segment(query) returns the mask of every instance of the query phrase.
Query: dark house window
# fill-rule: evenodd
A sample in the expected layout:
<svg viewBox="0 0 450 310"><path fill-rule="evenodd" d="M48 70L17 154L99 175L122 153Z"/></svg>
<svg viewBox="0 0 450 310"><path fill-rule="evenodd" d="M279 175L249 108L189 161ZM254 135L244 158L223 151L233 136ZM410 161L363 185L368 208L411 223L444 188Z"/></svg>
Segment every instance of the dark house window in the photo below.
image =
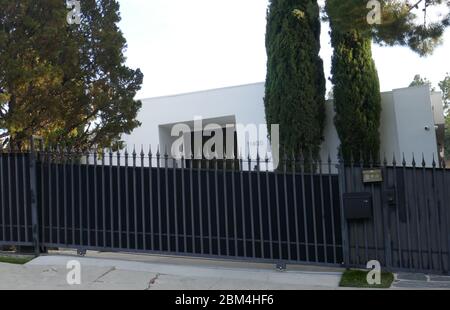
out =
<svg viewBox="0 0 450 310"><path fill-rule="evenodd" d="M227 128L222 128L223 138L223 157L230 152L234 150L234 159L229 158L225 159L221 159L215 158L215 160L209 160L209 164L203 152L203 148L207 141L211 139L215 136L215 132L213 131L210 136L202 134L202 146L201 159L194 159L190 159L186 160L186 166L189 167L193 166L193 168L201 168L205 169L209 166L210 170L215 168L215 162L217 162L218 169L233 169L239 170L239 163L237 151L238 147L237 144L237 134L236 130L232 130L233 138L233 150L228 150L227 149ZM195 150L194 143L194 139L198 132L191 132L191 151L196 152L199 150ZM216 145L213 145L212 149L213 153L216 151ZM197 158L199 154L195 154Z"/></svg>

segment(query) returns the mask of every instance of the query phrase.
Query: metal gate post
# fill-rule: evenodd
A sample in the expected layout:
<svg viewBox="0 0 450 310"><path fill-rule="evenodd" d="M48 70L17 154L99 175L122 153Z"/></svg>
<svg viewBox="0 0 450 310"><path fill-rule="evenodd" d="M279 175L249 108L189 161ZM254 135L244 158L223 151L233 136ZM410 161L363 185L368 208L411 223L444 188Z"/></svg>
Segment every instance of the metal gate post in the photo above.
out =
<svg viewBox="0 0 450 310"><path fill-rule="evenodd" d="M381 185L381 207L383 222L384 232L384 238L385 260L385 266L388 271L392 268L392 242L391 229L390 212L388 203L383 195L386 190L387 174L386 161L384 161L382 169L383 179L384 180ZM373 225L376 225L375 220Z"/></svg>
<svg viewBox="0 0 450 310"><path fill-rule="evenodd" d="M349 252L350 254L349 243L348 224L345 218L344 207L344 203L343 196L346 189L346 185L345 170L345 164L343 160L339 158L338 170L339 176L338 182L339 184L340 206L341 227L342 241L342 248L344 261L344 265L347 269L350 264L350 259Z"/></svg>
<svg viewBox="0 0 450 310"><path fill-rule="evenodd" d="M36 170L36 158L34 140L34 136L30 140L30 150L29 161L30 183L30 202L31 206L32 226L32 230L33 242L36 256L40 255L39 230L38 220L37 199L37 193Z"/></svg>

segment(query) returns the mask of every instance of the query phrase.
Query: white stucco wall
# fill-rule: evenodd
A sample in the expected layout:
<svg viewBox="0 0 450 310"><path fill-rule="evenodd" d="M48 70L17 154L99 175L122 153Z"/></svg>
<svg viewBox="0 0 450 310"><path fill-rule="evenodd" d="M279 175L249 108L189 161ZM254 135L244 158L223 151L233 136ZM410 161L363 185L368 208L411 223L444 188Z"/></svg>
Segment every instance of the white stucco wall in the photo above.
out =
<svg viewBox="0 0 450 310"><path fill-rule="evenodd" d="M328 156L332 160L333 164L337 163L338 154L338 150L340 142L337 132L334 125L334 120L335 114L333 102L331 99L326 102L326 110L324 133L323 131L324 136L324 140L321 147L320 155L324 163L328 161Z"/></svg>
<svg viewBox="0 0 450 310"><path fill-rule="evenodd" d="M161 150L174 139L170 138L169 125L177 123L185 123L192 127L192 121L198 117L202 118L203 126L213 122L223 126L224 121L234 121L234 125L241 124L245 126L253 124L261 127L257 138L250 141L244 141L238 137L238 149L245 153L250 143L251 154L255 155L259 144L260 151L264 154L267 146L267 128L265 124L264 99L264 82L246 85L202 91L184 94L146 99L142 100L143 105L137 119L142 123L141 127L135 129L132 134L122 137L129 148L135 145L151 145L154 150L161 143Z"/></svg>
<svg viewBox="0 0 450 310"><path fill-rule="evenodd" d="M434 113L434 117L436 125L441 124L445 124L444 110L442 98L442 93L440 92L435 92L435 91L431 93L432 109Z"/></svg>
<svg viewBox="0 0 450 310"><path fill-rule="evenodd" d="M392 92L386 92L381 94L382 108L380 118L380 130L379 128L381 142L380 147L380 154L386 154L386 158L390 164L395 154L397 162L399 162L399 154L400 154L398 137L397 130L397 126L395 110L395 102L394 97Z"/></svg>
<svg viewBox="0 0 450 310"><path fill-rule="evenodd" d="M415 87L398 89L393 90L393 94L395 105L395 117L397 130L398 152L403 153L398 155L398 157L405 155L406 162L411 162L414 154L417 163L421 163L423 154L426 164L431 166L433 156L437 159L438 150L437 146L435 124L430 92L428 86Z"/></svg>
<svg viewBox="0 0 450 310"><path fill-rule="evenodd" d="M138 118L142 126L123 138L129 148L136 146L151 144L155 153L157 145L161 144L161 150L164 151L164 144L171 144L176 138L170 137L170 128L177 123L185 123L192 127L193 121L197 116L203 118L203 127L209 123L217 123L221 125L229 123L241 124L245 126L252 124L261 125L262 131L257 137L250 141L245 141L238 135L238 150L247 151L247 144L250 144L251 153L254 158L259 143L260 155L264 157L267 144L267 129L265 125L264 99L264 83L251 84L163 97L144 99ZM423 153L427 164L431 164L432 159L437 153L437 145L435 131L435 122L441 121L442 102L439 95L431 95L428 86L419 86L410 88L398 89L381 94L382 100L382 107L380 133L381 143L381 154L385 154L390 163L394 154L400 164L404 152L407 162L411 161L413 153L421 159ZM329 154L333 162L337 162L338 149L340 142L334 124L334 109L332 101L326 101L326 124L324 130L324 141L322 145L321 154L323 162L327 162ZM428 126L429 130L424 129Z"/></svg>

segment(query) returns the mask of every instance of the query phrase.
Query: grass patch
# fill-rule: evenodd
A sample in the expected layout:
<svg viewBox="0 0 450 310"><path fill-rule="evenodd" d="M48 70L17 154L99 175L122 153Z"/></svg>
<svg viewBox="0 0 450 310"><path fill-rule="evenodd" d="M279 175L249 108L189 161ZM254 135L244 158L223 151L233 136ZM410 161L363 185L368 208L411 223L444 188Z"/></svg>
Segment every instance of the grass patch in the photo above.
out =
<svg viewBox="0 0 450 310"><path fill-rule="evenodd" d="M381 285L374 284L376 285L369 285L367 282L367 275L369 271L357 270L346 270L343 274L339 285L342 287L368 288L389 288L394 280L394 275L389 272L381 272Z"/></svg>
<svg viewBox="0 0 450 310"><path fill-rule="evenodd" d="M0 256L0 263L5 263L22 265L27 263L33 259L35 257L25 257L7 256Z"/></svg>

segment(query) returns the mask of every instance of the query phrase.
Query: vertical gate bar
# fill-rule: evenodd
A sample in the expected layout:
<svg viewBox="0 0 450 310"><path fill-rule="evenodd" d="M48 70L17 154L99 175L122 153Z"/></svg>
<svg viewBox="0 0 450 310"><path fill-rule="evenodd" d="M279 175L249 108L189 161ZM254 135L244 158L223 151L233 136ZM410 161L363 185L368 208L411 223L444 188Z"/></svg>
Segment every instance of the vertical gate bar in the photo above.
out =
<svg viewBox="0 0 450 310"><path fill-rule="evenodd" d="M68 152L70 167L71 190L71 238L72 236L71 242L72 240L71 245L75 245L76 244L75 239L75 229L76 231L75 224L75 195L74 174L74 166L75 156L74 156L72 148L71 147L68 151Z"/></svg>
<svg viewBox="0 0 450 310"><path fill-rule="evenodd" d="M46 219L45 212L45 185L46 183L44 177L45 162L46 162L48 154L47 155L46 148L45 150L43 145L41 149L42 153L40 157L40 166L41 176L40 180L41 198L41 238L40 242L44 243L47 241L45 237L45 217Z"/></svg>
<svg viewBox="0 0 450 310"><path fill-rule="evenodd" d="M24 216L24 227L25 225L24 234L25 242L29 242L30 240L28 230L28 200L27 196L28 196L27 192L28 192L27 188L28 188L26 180L27 178L27 166L26 161L31 159L30 158L31 154L31 149L29 154L25 153L24 153L22 157L22 176L23 174L22 182L22 186L25 192L24 196L23 194L24 200L23 208Z"/></svg>
<svg viewBox="0 0 450 310"><path fill-rule="evenodd" d="M118 149L117 152L117 201L118 221L118 233L119 249L123 249L122 242L122 232L121 205L121 190L122 192L121 186L121 182L120 178L121 174L120 172L121 168L121 158L120 149Z"/></svg>
<svg viewBox="0 0 450 310"><path fill-rule="evenodd" d="M206 173L207 199L208 219L208 229L209 243L208 254L211 255L213 254L212 249L212 219L211 208L210 187L210 160L206 160Z"/></svg>
<svg viewBox="0 0 450 310"><path fill-rule="evenodd" d="M264 236L263 223L261 195L261 181L260 177L261 171L260 163L259 146L258 148L256 160L257 162L257 183L258 201L259 217L260 237L261 257L265 259L265 240Z"/></svg>
<svg viewBox="0 0 450 310"><path fill-rule="evenodd" d="M393 261L391 228L391 219L389 207L386 201L385 202L383 198L381 199L383 211L383 216L384 220L383 225L386 234L384 238L385 246L385 251L386 267L389 268L393 267ZM383 174L387 178L388 173L387 160L384 156L382 168ZM382 193L387 189L385 183L382 183L381 192Z"/></svg>
<svg viewBox="0 0 450 310"><path fill-rule="evenodd" d="M419 201L418 195L418 190L416 189L417 185L417 174L415 158L413 153L413 163L412 161L413 169L413 180L415 197L414 202L416 219L415 223L416 225L417 239L417 243L419 258L419 266L420 270L423 270L423 260L421 242L420 230L419 209L418 205Z"/></svg>
<svg viewBox="0 0 450 310"><path fill-rule="evenodd" d="M7 241L13 241L13 225L12 210L12 206L11 175L11 164L12 148L10 144L8 144L7 166L8 170L7 177L7 189L5 189L5 192L8 192L8 203L9 231L9 240Z"/></svg>
<svg viewBox="0 0 450 310"><path fill-rule="evenodd" d="M224 220L225 229L226 255L230 257L229 245L228 216L228 198L227 185L226 170L227 160L225 155L223 162L222 168L223 172L223 180L224 200L224 216L225 222Z"/></svg>
<svg viewBox="0 0 450 310"><path fill-rule="evenodd" d="M378 194L380 200L379 209L380 232L382 236L382 240L379 242L382 242L381 249L383 253L382 258L382 259L386 261L389 252L387 242L389 231L387 231L388 224L386 222L385 213L385 209L383 203L383 199L382 194ZM378 167L382 172L383 177L385 172L383 169L381 157L381 152L380 154L380 158L374 161L374 165ZM383 183L381 183L381 189L376 188L373 186L371 186L373 191L374 189L376 194L377 191L381 191L385 188L384 187ZM376 207L375 210L377 209Z"/></svg>
<svg viewBox="0 0 450 310"><path fill-rule="evenodd" d="M6 189L5 189L3 165L4 160L4 156L3 149L0 148L0 188L1 198L0 196L2 223L2 232L3 240L6 241L6 228L5 209L5 197Z"/></svg>
<svg viewBox="0 0 450 310"><path fill-rule="evenodd" d="M70 210L72 215L72 219L71 224L72 232L71 230L72 240L71 245L75 245L75 195L74 172L74 168L75 160L72 148L69 148L67 152L68 156L68 164L70 164L70 206L71 206Z"/></svg>
<svg viewBox="0 0 450 310"><path fill-rule="evenodd" d="M155 236L154 235L154 218L153 220L154 213L154 209L153 194L154 190L153 185L153 156L151 146L150 144L149 149L149 155L148 153L149 161L149 195L150 205L149 203L150 208L149 212L150 216L149 218L150 222L150 242L151 250L153 251L155 250L154 243Z"/></svg>
<svg viewBox="0 0 450 310"><path fill-rule="evenodd" d="M7 189L8 195L9 223L9 230L10 234L9 237L9 241L14 241L13 238L14 234L13 231L12 202L11 178L12 173L11 172L11 163L12 151L12 147L9 143L9 149L7 159L7 165L8 169L7 178Z"/></svg>
<svg viewBox="0 0 450 310"><path fill-rule="evenodd" d="M317 164L313 157L313 156L311 149L309 153L310 167L310 178L311 184L312 206L313 228L314 243L315 255L315 262L318 262L318 245L316 216L316 204L315 193L314 178L315 168L314 168Z"/></svg>
<svg viewBox="0 0 450 310"><path fill-rule="evenodd" d="M251 236L252 240L251 242L252 246L252 257L255 258L256 256L255 237L254 216L254 206L253 197L252 166L252 160L250 156L250 147L248 147L248 170L249 168L248 174L249 188L249 192L250 206L249 204L250 212Z"/></svg>
<svg viewBox="0 0 450 310"><path fill-rule="evenodd" d="M202 188L202 181L201 183L202 177L201 179L202 171L202 163L200 162L197 168L197 173L198 173L197 177L198 187L198 196L199 216L200 236L200 253L204 255L204 242L203 221L203 217Z"/></svg>
<svg viewBox="0 0 450 310"><path fill-rule="evenodd" d="M369 260L368 240L367 227L367 223L365 220L363 223L364 247L365 262L368 262ZM365 165L364 159L362 151L360 153L360 164L361 174L363 170ZM364 183L362 187L364 188ZM371 155L370 157L372 157Z"/></svg>
<svg viewBox="0 0 450 310"><path fill-rule="evenodd" d="M19 185L20 178L19 177L18 162L18 158L23 154L20 154L18 149L16 145L16 148L14 156L15 181L14 183L15 187L16 201L16 220L17 240L19 242L21 242L21 236L20 207L20 198L19 194L20 190Z"/></svg>
<svg viewBox="0 0 450 310"><path fill-rule="evenodd" d="M290 233L289 216L288 198L287 191L287 155L285 152L284 156L283 165L283 178L284 196L285 206L286 236L287 245L288 259L289 261L292 260L291 251Z"/></svg>
<svg viewBox="0 0 450 310"><path fill-rule="evenodd" d="M279 195L278 180L279 172L277 168L274 172L275 182L275 196L276 202L277 220L278 250L278 260L282 260L283 255L282 254L282 247L281 228L280 212L279 199Z"/></svg>
<svg viewBox="0 0 450 310"><path fill-rule="evenodd" d="M243 169L244 169L242 153L239 156L240 168L241 168L239 172L240 180L240 186L241 204L242 222L243 242L243 251L244 257L247 257L247 249L246 230L245 211L244 186Z"/></svg>
<svg viewBox="0 0 450 310"><path fill-rule="evenodd" d="M218 189L218 164L217 159L215 156L213 160L214 162L214 175L215 181L214 179L215 186L215 190L216 218L217 241L218 255L221 255L221 244L220 223L220 216L219 214L220 210L219 206Z"/></svg>
<svg viewBox="0 0 450 310"><path fill-rule="evenodd" d="M68 163L67 158L67 153L65 148L62 148L62 154L61 154L63 170L63 180L62 184L63 188L64 206L64 243L67 247L68 243L68 214L67 210L68 206L67 183L67 167Z"/></svg>
<svg viewBox="0 0 450 310"><path fill-rule="evenodd" d="M398 255L400 263L400 268L403 268L403 251L401 243L400 227L399 210L398 196L397 173L396 160L394 155L394 157L392 163L394 178L395 201L396 203L396 219L397 233L398 251Z"/></svg>
<svg viewBox="0 0 450 310"><path fill-rule="evenodd" d="M157 155L156 153L157 167L157 191L158 211L158 250L161 251L163 250L162 245L162 228L161 207L161 186L160 177L161 161L160 163L161 156L159 147L158 145Z"/></svg>
<svg viewBox="0 0 450 310"><path fill-rule="evenodd" d="M177 198L178 200L177 177L177 163L175 158L173 158L173 189L174 209L174 213L175 233L175 249L176 253L179 253L179 241L178 222L178 203ZM203 245L202 243L202 247L203 249ZM203 251L202 249L202 253L203 255Z"/></svg>
<svg viewBox="0 0 450 310"><path fill-rule="evenodd" d="M49 152L48 171L48 200L49 230L49 241L52 245L53 241L53 219L52 200L52 189L54 189L51 182L52 180L52 174L53 158L52 158L54 155L51 148L49 148Z"/></svg>
<svg viewBox="0 0 450 310"><path fill-rule="evenodd" d="M302 151L300 151L300 166L301 170L302 190L302 202L303 208L304 224L305 246L306 262L310 262L309 253L309 246L308 229L307 222L308 224L307 215L306 203L305 182L305 162L304 155Z"/></svg>
<svg viewBox="0 0 450 310"><path fill-rule="evenodd" d="M10 190L11 184L11 170L10 163L11 151L11 147L9 143L8 145L8 151L6 159L7 159L6 163L7 169L7 180L5 189L5 193L8 192L8 205L9 229L9 240L6 241L13 241L12 220L12 209L11 188Z"/></svg>
<svg viewBox="0 0 450 310"><path fill-rule="evenodd" d="M29 167L30 179L30 198L31 210L32 230L33 242L35 255L39 256L40 252L39 229L37 199L37 189L36 156L33 136L30 141ZM0 156L0 166L2 165L1 158L1 153Z"/></svg>
<svg viewBox="0 0 450 310"><path fill-rule="evenodd" d="M144 148L142 144L141 149L140 157L141 161L140 163L141 165L140 169L141 185L141 198L142 220L141 218L142 224L142 239L143 245L142 250L147 250L146 233L146 222L145 201L145 174L144 176L145 170L145 157Z"/></svg>
<svg viewBox="0 0 450 310"><path fill-rule="evenodd" d="M106 155L106 151L103 147L101 150L102 154L101 153L102 159L102 163L101 161L102 169L102 220L102 233L103 247L105 248L107 247L106 236L106 231L107 233L106 226L106 194L105 192L106 188L105 184L106 180L105 173ZM111 201L110 204L112 203Z"/></svg>
<svg viewBox="0 0 450 310"><path fill-rule="evenodd" d="M153 212L155 208L153 201L153 195L154 191L153 184L153 160L152 147L150 144L148 154L149 178L149 182L148 182L150 189L149 191L150 207L150 248L153 252L155 249L155 227L153 217L154 213Z"/></svg>
<svg viewBox="0 0 450 310"><path fill-rule="evenodd" d="M79 228L80 240L79 245L82 246L83 244L83 227L82 208L83 204L82 201L83 197L82 188L82 171L81 167L82 161L82 154L81 150L78 150L77 153L78 165L77 163L78 169L78 192L79 200L78 198L79 205L78 210L79 208ZM50 166L50 161L49 164Z"/></svg>
<svg viewBox="0 0 450 310"><path fill-rule="evenodd" d="M325 214L324 199L323 194L324 196L323 176L323 172L322 161L320 157L320 155L318 159L319 171L320 185L321 199L321 203L322 223L323 243L324 251L324 262L328 264L328 252L327 254L328 248L327 241L326 236L327 238L326 229Z"/></svg>
<svg viewBox="0 0 450 310"><path fill-rule="evenodd" d="M133 201L134 221L134 236L135 248L137 251L138 247L138 226L137 207L137 184L136 171L137 167L136 163L137 159L137 155L135 147L134 146L132 155L133 159Z"/></svg>
<svg viewBox="0 0 450 310"><path fill-rule="evenodd" d="M194 198L193 179L194 159L194 154L192 154L191 161L190 170L189 168L190 190L190 203L191 223L191 229L192 249L192 253L196 253L196 240L195 231L194 210Z"/></svg>
<svg viewBox="0 0 450 310"><path fill-rule="evenodd" d="M60 186L60 177L59 168L61 164L61 159L60 155L61 151L59 146L58 146L54 149L55 155L55 161L54 165L55 171L55 177L56 181L55 188L52 189L55 190L56 194L55 206L56 216L56 243L60 245L60 229L61 231L60 222L60 191L61 193Z"/></svg>
<svg viewBox="0 0 450 310"><path fill-rule="evenodd" d="M125 155L125 171L124 175L125 177L125 210L126 234L126 248L130 250L130 227L129 223L130 219L129 210L130 207L129 200L129 156L128 150L126 147L124 157Z"/></svg>
<svg viewBox="0 0 450 310"><path fill-rule="evenodd" d="M182 157L181 168L181 172L182 192L182 198L183 228L183 252L187 254L187 237L186 216L186 196L185 181L185 177L186 161L184 155ZM208 196L209 194L209 179L207 183L208 187ZM210 231L210 240L211 238L211 230ZM210 252L211 252L211 247L209 248ZM210 224L210 229L211 229L211 225ZM210 243L211 245L211 240Z"/></svg>
<svg viewBox="0 0 450 310"><path fill-rule="evenodd" d="M271 200L270 192L270 188L269 167L269 158L267 152L266 155L265 159L266 169L265 174L266 180L266 184L267 204L268 224L269 236L270 254L270 258L274 260L273 245L273 240L272 221Z"/></svg>
<svg viewBox="0 0 450 310"><path fill-rule="evenodd" d="M331 168L332 166L332 162L330 154L328 154L328 181L330 204L331 225L332 237L333 260L333 262L335 265L337 262L336 239L335 224L334 202L334 199L332 181L332 172Z"/></svg>
<svg viewBox="0 0 450 310"><path fill-rule="evenodd" d="M346 183L345 169L346 169L344 160L340 154L339 159L338 167L339 175L339 180L338 185L339 183L340 201L340 210L341 228L342 250L344 262L344 267L348 268L350 264L349 242L349 238L347 222L345 218L344 203L343 196L346 190Z"/></svg>
<svg viewBox="0 0 450 310"><path fill-rule="evenodd" d="M299 229L298 218L298 214L297 187L296 180L297 170L296 172L297 164L295 154L294 152L291 159L292 179L292 180L294 205L294 214L295 232L296 240L295 244L296 248L296 260L300 262L300 244Z"/></svg>
<svg viewBox="0 0 450 310"><path fill-rule="evenodd" d="M360 265L359 241L359 230L356 222L352 225L349 225L350 233L350 237L352 234L351 235L352 230L354 232L355 248L355 260L357 265ZM353 154L351 154L350 163L350 172L349 185L352 190L356 190L355 185L354 179L355 175L354 163L354 159ZM351 243L350 245L350 253L351 251Z"/></svg>
<svg viewBox="0 0 450 310"><path fill-rule="evenodd" d="M410 216L409 205L410 207L409 195L407 195L407 191L408 185L407 187L406 166L406 161L403 153L402 166L402 172L404 183L404 188L403 192L404 194L405 208L406 214L406 230L407 234L408 252L408 268L413 269L413 262L414 264L413 254L411 248L410 224Z"/></svg>
<svg viewBox="0 0 450 310"><path fill-rule="evenodd" d="M98 241L98 232L99 234L98 225L98 186L97 188L98 182L97 178L98 176L97 170L98 166L98 154L97 149L95 146L93 155L94 165L93 169L94 169L93 177L94 179L94 226L95 231L94 233L95 241L95 245L97 248L99 244ZM104 218L104 215L101 216Z"/></svg>
<svg viewBox="0 0 450 310"><path fill-rule="evenodd" d="M376 216L375 212L376 208L374 208L373 214L374 212L373 231L373 237L375 245L375 257L378 261L379 258L378 247L378 230L377 225L378 227L376 220ZM374 195L375 197L374 185L372 182L370 185L372 200L372 204L374 201ZM371 161L370 159L369 165L370 169L373 169L374 166L373 157Z"/></svg>
<svg viewBox="0 0 450 310"><path fill-rule="evenodd" d="M169 179L168 168L168 159L167 146L165 149L164 159L165 167L164 171L165 175L165 185L166 215L166 230L167 248L170 253L171 250L170 227L170 213L169 192L169 182L168 177Z"/></svg>
<svg viewBox="0 0 450 310"><path fill-rule="evenodd" d="M426 173L426 163L424 158L424 154L422 154L422 185L423 195L425 195L425 211L426 217L425 215L426 221L425 223L426 227L427 244L428 260L428 268L429 270L433 270L433 262L431 250L431 246L430 225L430 221L429 223L430 215L430 210L428 192L425 187Z"/></svg>
<svg viewBox="0 0 450 310"><path fill-rule="evenodd" d="M85 164L86 172L86 194L87 222L87 227L86 225L87 233L87 245L90 246L92 245L91 240L91 214L90 191L91 188L89 175L90 165L90 151L88 148L86 151L86 166Z"/></svg>
<svg viewBox="0 0 450 310"><path fill-rule="evenodd" d="M237 226L237 220L236 199L236 192L235 183L236 169L236 165L235 160L236 160L234 152L233 151L232 166L231 176L232 180L232 190L233 210L233 218L234 248L234 256L238 256L238 245Z"/></svg>
<svg viewBox="0 0 450 310"><path fill-rule="evenodd" d="M114 248L114 209L113 192L114 194L113 187L113 152L112 148L109 148L109 178L109 194L110 224L110 232L111 244L111 248Z"/></svg>
<svg viewBox="0 0 450 310"><path fill-rule="evenodd" d="M433 152L432 171L433 186L434 192L434 198L433 196L434 205L433 203L434 208L435 216L431 218L435 218L435 223L437 243L439 256L437 262L438 260L438 268L439 272L443 272L443 262L441 238L440 219L440 206L439 201L437 201L440 197L439 192L437 189L436 167L436 163L434 158L434 154Z"/></svg>
<svg viewBox="0 0 450 310"><path fill-rule="evenodd" d="M446 226L447 246L447 274L450 275L450 205L448 204L448 200L446 200L447 195L449 191L445 190L444 192L443 190L443 204L445 211L445 215L444 222L446 223L445 228ZM443 167L442 172L444 189L448 189L447 175L448 171L447 171L445 159L444 158L442 165Z"/></svg>

